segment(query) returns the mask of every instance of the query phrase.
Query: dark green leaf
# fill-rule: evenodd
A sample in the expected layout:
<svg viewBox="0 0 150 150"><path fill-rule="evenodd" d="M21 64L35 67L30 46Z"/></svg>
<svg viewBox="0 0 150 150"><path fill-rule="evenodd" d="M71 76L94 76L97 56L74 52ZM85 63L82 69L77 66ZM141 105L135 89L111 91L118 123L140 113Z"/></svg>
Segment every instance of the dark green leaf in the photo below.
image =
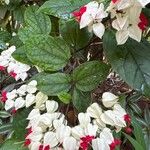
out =
<svg viewBox="0 0 150 150"><path fill-rule="evenodd" d="M34 77L32 78L36 80L37 80L38 83L37 87L39 90L47 95L52 96L56 96L60 93L62 92L66 92L69 91L71 85L70 84L70 76L62 73L49 74L47 73L40 73Z"/></svg>
<svg viewBox="0 0 150 150"><path fill-rule="evenodd" d="M4 124L0 126L0 134L5 134L11 131L12 131L12 124L8 123L10 124Z"/></svg>
<svg viewBox="0 0 150 150"><path fill-rule="evenodd" d="M16 49L16 50L12 55L16 60L25 64L27 64L31 65L32 64L30 60L28 58L26 54L26 50L27 48L24 44L23 46Z"/></svg>
<svg viewBox="0 0 150 150"><path fill-rule="evenodd" d="M39 9L40 12L43 12L50 15L53 15L57 17L64 17L65 19L66 15L67 15L75 10L88 3L89 2L91 1L89 0L48 0L50 1L46 1Z"/></svg>
<svg viewBox="0 0 150 150"><path fill-rule="evenodd" d="M77 50L83 48L88 45L89 42L92 36L92 35L86 28L82 29L79 28L79 23L74 20L70 20L70 21L65 22L60 25L60 32L65 41L72 47Z"/></svg>
<svg viewBox="0 0 150 150"><path fill-rule="evenodd" d="M30 60L32 63L45 70L54 71L56 71L63 68L68 62L71 55L70 53L70 49L69 48L65 42L62 38L56 38L48 36L40 35L41 36L37 35L38 36L34 36L29 40L28 45L29 46L26 50L27 54L27 56Z"/></svg>
<svg viewBox="0 0 150 150"><path fill-rule="evenodd" d="M38 7L36 6L31 6L30 8L29 6L25 12L25 16L24 14L25 21L27 26L19 30L18 34L20 39L25 43L29 38L30 37L37 34L43 34L48 35L51 31L51 22L49 17L41 13L37 13L37 11Z"/></svg>
<svg viewBox="0 0 150 150"><path fill-rule="evenodd" d="M79 91L79 90L75 88L73 92L73 99L72 100L73 104L78 111L81 112L85 112L87 108L87 106L88 108L91 102L91 93L89 92L85 92Z"/></svg>
<svg viewBox="0 0 150 150"><path fill-rule="evenodd" d="M150 44L144 40L140 42L140 43L133 40L129 39L126 44L119 46L117 46L115 35L112 31L107 31L104 36L103 44L106 55L114 70L120 75L122 79L128 83L132 88L142 91L145 95L150 96L150 66L149 68L150 60L150 54L149 52L150 48Z"/></svg>
<svg viewBox="0 0 150 150"><path fill-rule="evenodd" d="M132 124L134 128L133 132L135 136L137 142L145 149L146 149L146 147L144 139L144 135L142 131L142 127L140 125L136 120L134 116L134 119L132 116Z"/></svg>
<svg viewBox="0 0 150 150"><path fill-rule="evenodd" d="M106 64L102 63L98 61L89 61L91 62L86 62L82 64L75 69L73 73L73 79L77 88L80 90L85 91L90 91L97 87L101 81L102 82L106 78L109 72L109 66Z"/></svg>
<svg viewBox="0 0 150 150"><path fill-rule="evenodd" d="M0 111L0 118L7 118L11 116L8 112L4 111Z"/></svg>
<svg viewBox="0 0 150 150"><path fill-rule="evenodd" d="M14 117L13 120L12 124L13 132L14 130L13 137L11 138L16 139L20 141L24 141L26 133L26 129L28 122L26 119L28 115L31 110L29 109L25 109L18 111Z"/></svg>
<svg viewBox="0 0 150 150"><path fill-rule="evenodd" d="M133 146L134 146L135 150L145 150L141 145L140 143L139 143L134 139L130 136L124 133L123 133L128 140L130 141Z"/></svg>
<svg viewBox="0 0 150 150"><path fill-rule="evenodd" d="M0 150L27 150L27 148L23 147L23 143L18 142L18 141L13 140L10 140L6 141L1 147L0 145Z"/></svg>

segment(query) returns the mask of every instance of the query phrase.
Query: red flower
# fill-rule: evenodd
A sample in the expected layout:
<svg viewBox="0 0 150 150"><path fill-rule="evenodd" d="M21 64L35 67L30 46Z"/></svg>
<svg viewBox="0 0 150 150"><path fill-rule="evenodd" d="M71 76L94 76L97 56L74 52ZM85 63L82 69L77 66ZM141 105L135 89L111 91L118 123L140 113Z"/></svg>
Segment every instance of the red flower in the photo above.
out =
<svg viewBox="0 0 150 150"><path fill-rule="evenodd" d="M1 95L2 95L1 101L5 103L7 99L7 92L6 91L2 91Z"/></svg>
<svg viewBox="0 0 150 150"><path fill-rule="evenodd" d="M50 150L50 146L48 145L44 147L44 150Z"/></svg>
<svg viewBox="0 0 150 150"><path fill-rule="evenodd" d="M87 136L81 138L81 142L82 141L80 144L80 148L84 150L87 150L88 148L89 143L96 137L92 136L87 135Z"/></svg>
<svg viewBox="0 0 150 150"><path fill-rule="evenodd" d="M30 139L26 139L24 143L25 148L26 147L31 144L31 140Z"/></svg>
<svg viewBox="0 0 150 150"><path fill-rule="evenodd" d="M132 133L132 129L129 127L127 127L124 129L127 134L131 134Z"/></svg>
<svg viewBox="0 0 150 150"><path fill-rule="evenodd" d="M14 78L15 78L17 74L13 71L9 73L10 76Z"/></svg>
<svg viewBox="0 0 150 150"><path fill-rule="evenodd" d="M32 127L31 127L27 129L27 134L24 136L26 137L30 134L32 133Z"/></svg>
<svg viewBox="0 0 150 150"><path fill-rule="evenodd" d="M146 17L143 13L141 13L139 18L140 20L139 24L138 25L141 30L144 31L147 27L149 23L147 18Z"/></svg>
<svg viewBox="0 0 150 150"><path fill-rule="evenodd" d="M119 139L114 139L114 141L109 145L110 149L111 150L115 150L116 146L120 145L121 144L121 140Z"/></svg>
<svg viewBox="0 0 150 150"><path fill-rule="evenodd" d="M0 71L4 71L6 68L4 66L0 66Z"/></svg>
<svg viewBox="0 0 150 150"><path fill-rule="evenodd" d="M43 150L43 145L40 145L39 148L39 150Z"/></svg>
<svg viewBox="0 0 150 150"><path fill-rule="evenodd" d="M129 114L125 114L127 115L124 115L124 121L127 122L128 125L132 124L131 123L131 118Z"/></svg>
<svg viewBox="0 0 150 150"><path fill-rule="evenodd" d="M115 3L119 0L112 0L113 3Z"/></svg>
<svg viewBox="0 0 150 150"><path fill-rule="evenodd" d="M11 110L11 114L14 115L18 112L17 111L15 108Z"/></svg>
<svg viewBox="0 0 150 150"><path fill-rule="evenodd" d="M81 18L83 14L84 13L85 13L87 8L84 6L82 7L81 7L79 11L76 11L72 13L74 17L75 17L78 22L80 22Z"/></svg>

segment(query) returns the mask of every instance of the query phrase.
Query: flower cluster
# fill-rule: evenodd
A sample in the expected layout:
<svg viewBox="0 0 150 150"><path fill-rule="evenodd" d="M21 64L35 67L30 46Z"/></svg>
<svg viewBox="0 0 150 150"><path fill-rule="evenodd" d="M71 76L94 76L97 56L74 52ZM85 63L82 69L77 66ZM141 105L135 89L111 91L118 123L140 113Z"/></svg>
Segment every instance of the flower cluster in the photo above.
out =
<svg viewBox="0 0 150 150"><path fill-rule="evenodd" d="M112 27L117 31L116 34L116 38L118 45L124 44L127 40L129 37L139 42L141 41L142 32L146 29L148 25L148 21L144 14L141 13L143 8L149 3L150 3L150 0L125 0L127 1L121 0L111 0L110 4L106 10L104 10L104 4L93 1L84 6L80 8L79 12L73 12L73 14L76 18L80 25L80 28L88 27L89 31L93 31L95 35L99 37L101 39L104 34L105 30L105 26L102 23L103 19L107 17L109 13L113 21L112 22Z"/></svg>
<svg viewBox="0 0 150 150"><path fill-rule="evenodd" d="M0 56L0 71L2 71L6 73L6 70L8 74L16 80L16 81L20 79L24 81L28 76L27 71L29 71L30 67L29 65L23 64L15 60L12 56L13 52L17 49L16 48L17 47L13 46L10 47L6 50L2 51L1 55Z"/></svg>
<svg viewBox="0 0 150 150"><path fill-rule="evenodd" d="M23 85L17 89L15 89L9 92L4 91L3 90L1 96L2 94L1 100L5 105L5 109L6 111L10 111L12 113L16 113L17 110L22 108L24 107L28 108L29 107L33 104L36 103L35 106L35 108L44 109L46 108L43 108L43 104L48 100L48 96L42 93L37 91L37 86L36 88L37 82L34 80L26 84Z"/></svg>
<svg viewBox="0 0 150 150"><path fill-rule="evenodd" d="M107 92L103 94L102 99L103 106L101 107L98 103L94 103L88 107L86 113L78 113L78 125L71 127L67 125L67 121L64 115L58 111L57 111L59 106L57 102L53 100L48 100L43 104L45 109L40 109L36 108L31 111L28 117L29 123L27 127L27 131L26 139L24 145L27 146L31 150L50 150L57 149L72 150L76 150L81 149L86 150L91 147L95 150L114 150L121 142L120 140L113 137L113 130L119 132L121 128L125 128L131 120L130 116L126 113L124 109L119 105L118 101L118 97L111 93ZM112 130L109 129L111 124ZM105 107L105 109L102 108Z"/></svg>

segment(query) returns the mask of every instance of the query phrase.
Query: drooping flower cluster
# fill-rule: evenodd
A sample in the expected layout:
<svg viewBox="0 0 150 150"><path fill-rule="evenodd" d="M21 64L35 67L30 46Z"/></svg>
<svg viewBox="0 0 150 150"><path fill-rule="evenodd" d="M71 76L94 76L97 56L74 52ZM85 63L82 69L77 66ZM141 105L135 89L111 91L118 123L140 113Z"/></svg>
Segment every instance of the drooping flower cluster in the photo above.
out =
<svg viewBox="0 0 150 150"><path fill-rule="evenodd" d="M114 130L118 132L121 128L125 128L131 120L130 116L126 113L124 109L119 105L118 101L118 97L108 92L105 92L102 97L102 102L105 107L104 111L101 106L97 103L93 103L92 105L88 107L86 113L78 113L78 118L79 124L74 127L67 126L67 121L64 115L58 111L57 111L59 106L57 102L52 100L48 100L43 104L45 109L39 110L41 109L36 108L31 111L28 117L29 123L27 127L28 133L27 131L26 139L24 145L27 146L31 150L51 150L55 149L74 150L83 149L81 150L86 150L91 147L95 150L114 150L121 142L120 140L113 137L113 131L108 128L110 124Z"/></svg>
<svg viewBox="0 0 150 150"><path fill-rule="evenodd" d="M95 1L93 1L82 7L81 8L78 12L73 12L73 14L76 18L80 24L80 28L88 27L89 31L93 31L94 34L100 38L102 38L103 35L105 30L105 26L102 23L103 19L107 17L109 12L112 20L112 27L117 31L116 34L116 38L118 45L124 44L127 40L129 37L139 42L141 41L142 33L147 27L148 25L148 20L145 15L142 12L142 8L144 8L149 2L150 4L150 0L111 0L110 4L106 10L104 10L104 6L103 3L99 3Z"/></svg>
<svg viewBox="0 0 150 150"><path fill-rule="evenodd" d="M5 109L6 111L10 111L12 113L16 113L17 110L22 108L24 107L28 108L29 107L33 104L36 103L35 106L35 108L44 109L43 107L43 103L48 100L48 96L40 92L38 92L36 87L37 83L35 80L34 80L26 84L22 85L20 88L16 89L13 90L9 92L3 90L1 96L2 94L1 100L5 105Z"/></svg>
<svg viewBox="0 0 150 150"><path fill-rule="evenodd" d="M17 61L12 57L12 53L16 50L16 47L14 46L9 47L7 50L2 51L1 55L0 56L0 71L2 71L6 73L6 72L17 81L18 80L20 79L24 81L28 76L27 71L29 71L30 67L29 65L23 64Z"/></svg>

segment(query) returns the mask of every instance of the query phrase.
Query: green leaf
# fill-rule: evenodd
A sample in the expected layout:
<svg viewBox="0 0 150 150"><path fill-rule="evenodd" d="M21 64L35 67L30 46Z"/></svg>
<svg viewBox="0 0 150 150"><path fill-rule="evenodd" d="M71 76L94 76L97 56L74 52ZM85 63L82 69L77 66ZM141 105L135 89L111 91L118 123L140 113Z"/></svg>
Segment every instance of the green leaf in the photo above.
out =
<svg viewBox="0 0 150 150"><path fill-rule="evenodd" d="M40 73L34 77L32 78L38 82L37 88L42 92L47 95L52 96L56 96L60 93L62 92L66 92L69 91L70 87L71 87L70 83L71 81L70 76L62 73L56 73L52 74L44 73Z"/></svg>
<svg viewBox="0 0 150 150"><path fill-rule="evenodd" d="M9 113L6 111L0 111L0 118L7 118L11 116L10 113Z"/></svg>
<svg viewBox="0 0 150 150"><path fill-rule="evenodd" d="M15 59L20 62L22 63L31 65L32 64L30 60L28 58L26 53L26 49L27 49L26 45L23 45L23 46L16 49L16 50L12 55L14 58Z"/></svg>
<svg viewBox="0 0 150 150"><path fill-rule="evenodd" d="M12 126L14 132L12 138L20 141L24 141L26 133L26 129L28 122L26 119L28 115L31 110L32 109L23 109L19 111L18 111L14 117L13 119Z"/></svg>
<svg viewBox="0 0 150 150"><path fill-rule="evenodd" d="M69 93L65 92L62 92L58 94L58 97L63 103L68 104L69 104L71 99L71 95Z"/></svg>
<svg viewBox="0 0 150 150"><path fill-rule="evenodd" d="M150 54L149 52L150 48L150 44L144 40L139 43L133 40L129 39L126 44L118 46L116 41L115 34L111 31L107 31L104 36L103 41L104 48L107 58L111 64L113 69L119 74L121 78L129 84L134 89L142 91L145 95L150 96L150 66L149 68L150 60Z"/></svg>
<svg viewBox="0 0 150 150"><path fill-rule="evenodd" d="M135 118L136 117L133 118L132 116L132 124L134 128L133 132L135 136L137 142L145 149L146 149L145 140L144 139L144 135L142 131L142 128Z"/></svg>
<svg viewBox="0 0 150 150"><path fill-rule="evenodd" d="M43 12L50 15L53 15L57 17L61 17L65 18L66 16L67 15L75 10L88 3L89 2L91 1L89 0L62 0L64 1L60 0L48 0L50 1L46 1L39 9L40 12Z"/></svg>
<svg viewBox="0 0 150 150"><path fill-rule="evenodd" d="M0 145L0 150L27 150L27 148L23 147L23 144L19 142L12 139L13 140L7 140L1 147Z"/></svg>
<svg viewBox="0 0 150 150"><path fill-rule="evenodd" d="M30 40L29 38L28 45L29 46L26 50L27 54L27 56L30 60L32 63L45 70L54 71L56 71L63 68L68 62L70 58L71 54L70 55L70 50L69 48L63 39L61 38L54 37L42 35L36 35L38 36L33 36Z"/></svg>
<svg viewBox="0 0 150 150"><path fill-rule="evenodd" d="M102 63L98 61L89 61L91 62L86 62L77 67L73 72L73 80L75 84L75 85L79 90L84 91L90 91L97 87L101 81L102 82L106 78L109 72L109 66L106 64Z"/></svg>
<svg viewBox="0 0 150 150"><path fill-rule="evenodd" d="M72 100L73 104L78 111L81 112L85 112L86 110L89 106L91 102L91 93L89 92L84 92L79 90L75 88L73 92L73 99Z"/></svg>
<svg viewBox="0 0 150 150"><path fill-rule="evenodd" d="M135 150L145 150L141 145L140 143L139 143L134 139L130 136L124 133L123 133L128 140L130 141L133 146L134 146Z"/></svg>
<svg viewBox="0 0 150 150"><path fill-rule="evenodd" d="M21 39L24 44L29 38L30 37L37 34L42 34L49 35L49 34L51 31L51 22L49 17L41 13L38 13L37 11L38 7L36 6L31 6L27 8L24 15L26 26L26 27L19 29L19 30L18 34L20 39Z"/></svg>
<svg viewBox="0 0 150 150"><path fill-rule="evenodd" d="M11 34L9 32L5 31L0 31L0 40L4 42L8 42L11 38Z"/></svg>
<svg viewBox="0 0 150 150"><path fill-rule="evenodd" d="M12 124L10 123L6 124L4 124L0 126L0 134L5 134L10 132L11 130L12 132Z"/></svg>
<svg viewBox="0 0 150 150"><path fill-rule="evenodd" d="M79 27L79 23L74 20L70 20L66 22L63 22L60 26L60 32L65 41L73 48L77 50L83 48L88 45L89 42L92 36L92 35L86 28L80 29Z"/></svg>

